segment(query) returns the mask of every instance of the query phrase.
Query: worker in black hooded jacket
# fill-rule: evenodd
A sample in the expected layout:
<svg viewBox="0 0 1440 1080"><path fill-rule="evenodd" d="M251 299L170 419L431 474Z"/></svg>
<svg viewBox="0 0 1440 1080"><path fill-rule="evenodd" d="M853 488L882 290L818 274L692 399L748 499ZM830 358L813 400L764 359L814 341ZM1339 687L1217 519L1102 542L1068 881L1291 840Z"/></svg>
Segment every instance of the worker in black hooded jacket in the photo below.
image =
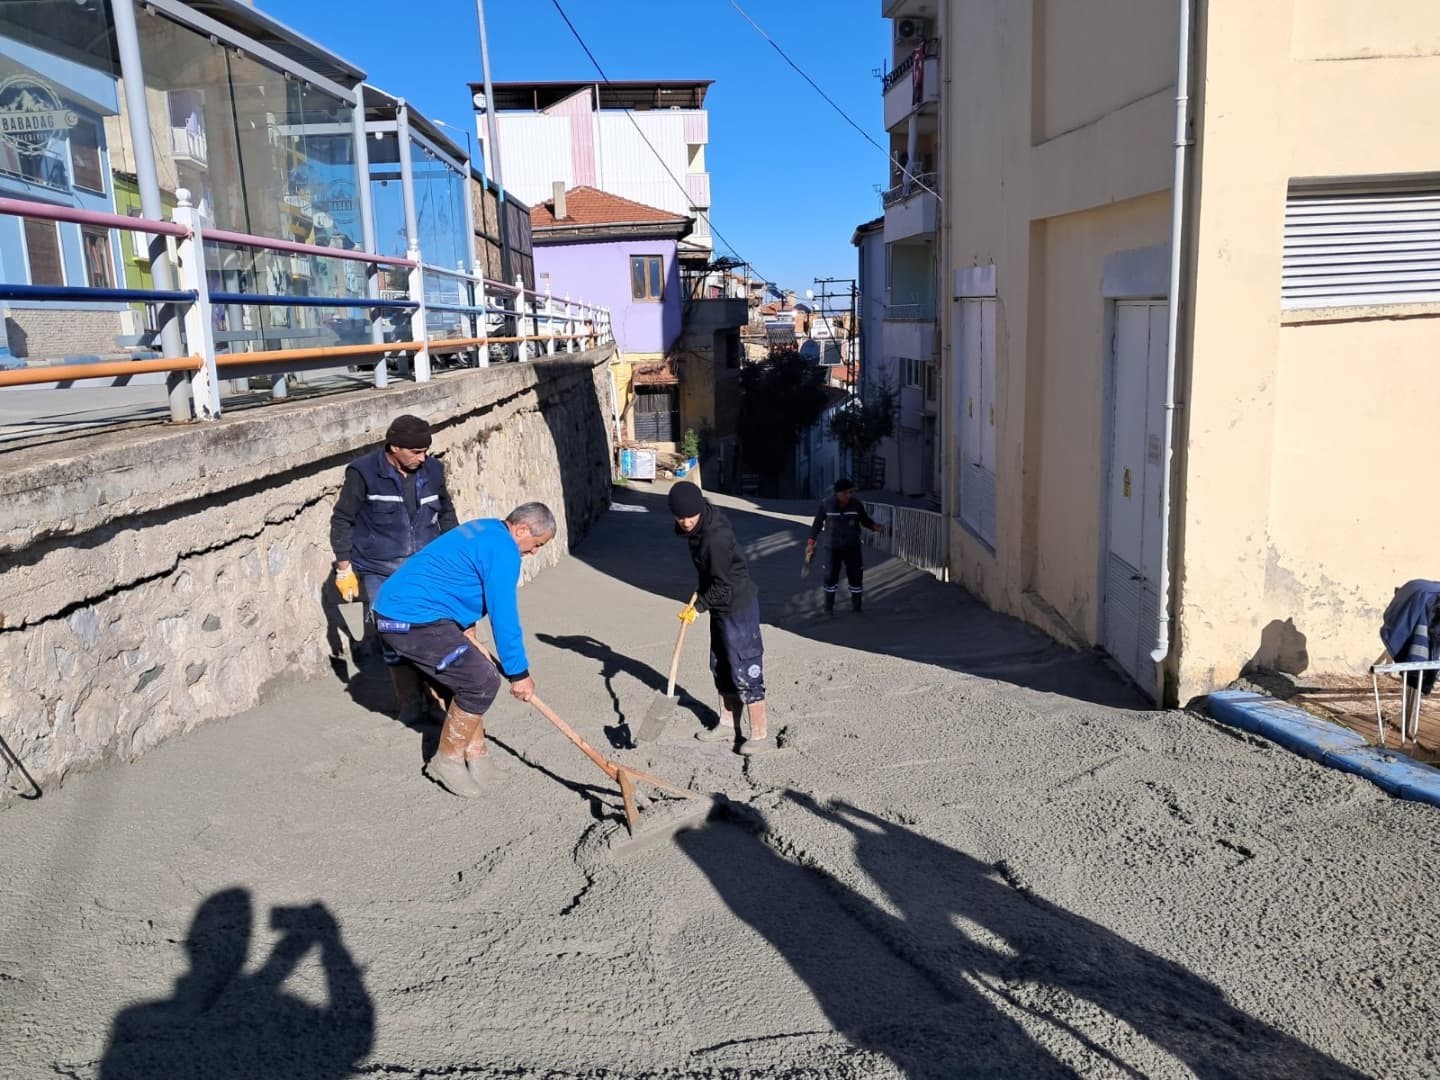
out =
<svg viewBox="0 0 1440 1080"><path fill-rule="evenodd" d="M700 489L690 482L677 482L671 489L667 503L676 520L676 534L686 538L698 575L697 600L679 613L681 621L692 624L699 612L710 612L711 637L710 666L721 701L720 720L714 729L696 734L702 739L739 741L741 710L748 714L749 734L739 746L741 754L753 754L772 746L768 738L758 592L727 516L705 500Z"/></svg>

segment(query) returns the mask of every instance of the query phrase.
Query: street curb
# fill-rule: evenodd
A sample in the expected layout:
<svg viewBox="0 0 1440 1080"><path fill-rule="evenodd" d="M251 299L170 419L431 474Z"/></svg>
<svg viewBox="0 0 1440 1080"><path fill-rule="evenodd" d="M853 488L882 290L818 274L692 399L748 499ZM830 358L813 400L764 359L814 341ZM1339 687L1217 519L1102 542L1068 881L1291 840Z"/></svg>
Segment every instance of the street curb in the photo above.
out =
<svg viewBox="0 0 1440 1080"><path fill-rule="evenodd" d="M1325 721L1297 707L1259 693L1240 691L1217 691L1208 696L1207 709L1211 717L1220 722L1264 737L1300 755L1329 767L1365 778L1393 796L1440 807L1440 770L1381 747L1368 745L1364 737L1337 724Z"/></svg>

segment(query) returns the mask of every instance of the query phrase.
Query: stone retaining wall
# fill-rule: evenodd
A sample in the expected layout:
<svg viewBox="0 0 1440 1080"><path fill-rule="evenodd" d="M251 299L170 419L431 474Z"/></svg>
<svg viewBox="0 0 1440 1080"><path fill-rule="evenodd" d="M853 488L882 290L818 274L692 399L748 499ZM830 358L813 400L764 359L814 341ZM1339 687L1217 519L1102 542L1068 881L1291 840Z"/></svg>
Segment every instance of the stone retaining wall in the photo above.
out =
<svg viewBox="0 0 1440 1080"><path fill-rule="evenodd" d="M168 737L255 705L265 684L283 673L317 674L328 666L334 632L321 598L333 564L328 544L329 515L348 461L379 442L391 418L406 411L429 419L461 519L503 515L522 500L539 499L551 505L572 545L608 504L611 476L609 360L609 348L565 358L448 374L428 383L267 406L211 424L121 431L7 454L0 484L0 786L0 806L28 788L14 760L43 788L113 758L131 760ZM569 545L556 542L531 560L530 575L564 557Z"/></svg>

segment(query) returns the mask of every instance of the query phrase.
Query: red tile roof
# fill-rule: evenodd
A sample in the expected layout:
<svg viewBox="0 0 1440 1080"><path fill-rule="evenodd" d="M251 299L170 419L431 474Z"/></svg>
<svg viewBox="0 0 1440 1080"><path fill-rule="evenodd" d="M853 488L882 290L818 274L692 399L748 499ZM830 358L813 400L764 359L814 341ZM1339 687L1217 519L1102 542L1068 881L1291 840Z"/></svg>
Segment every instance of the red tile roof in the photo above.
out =
<svg viewBox="0 0 1440 1080"><path fill-rule="evenodd" d="M553 200L549 200L531 209L532 227L537 229L559 226L586 226L645 223L681 223L689 221L688 216L674 213L622 198L588 186L580 186L566 191L566 217L558 221L555 217Z"/></svg>

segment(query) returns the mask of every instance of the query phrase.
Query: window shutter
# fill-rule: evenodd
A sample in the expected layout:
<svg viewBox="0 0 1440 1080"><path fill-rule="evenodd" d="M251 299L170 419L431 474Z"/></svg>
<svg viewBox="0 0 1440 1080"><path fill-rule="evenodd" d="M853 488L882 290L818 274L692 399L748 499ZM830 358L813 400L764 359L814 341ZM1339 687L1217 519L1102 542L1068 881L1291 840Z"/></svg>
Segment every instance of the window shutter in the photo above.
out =
<svg viewBox="0 0 1440 1080"><path fill-rule="evenodd" d="M1287 198L1282 281L1282 307L1289 309L1343 306L1440 302L1440 179L1421 185L1323 188L1292 186Z"/></svg>
<svg viewBox="0 0 1440 1080"><path fill-rule="evenodd" d="M31 285L61 286L65 285L57 227L54 222L31 219L26 219L24 223Z"/></svg>

